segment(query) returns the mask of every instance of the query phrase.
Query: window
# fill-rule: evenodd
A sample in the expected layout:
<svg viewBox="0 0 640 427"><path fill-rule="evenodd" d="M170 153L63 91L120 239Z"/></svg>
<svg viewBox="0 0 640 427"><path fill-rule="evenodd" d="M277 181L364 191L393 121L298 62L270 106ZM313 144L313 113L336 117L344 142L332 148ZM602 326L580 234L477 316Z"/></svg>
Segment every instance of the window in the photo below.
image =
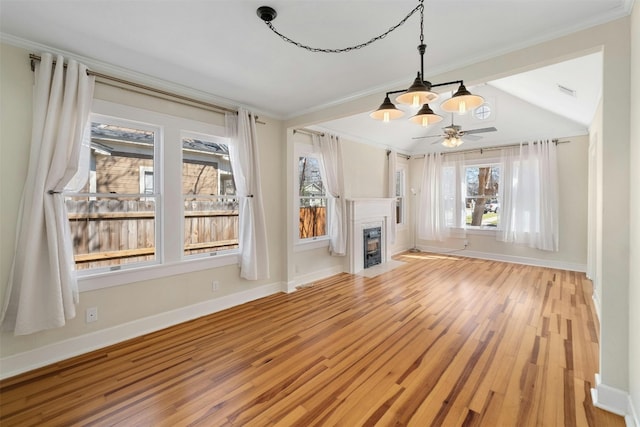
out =
<svg viewBox="0 0 640 427"><path fill-rule="evenodd" d="M478 107L473 111L474 117L480 120L485 120L489 118L491 114L491 109L490 104L486 103Z"/></svg>
<svg viewBox="0 0 640 427"><path fill-rule="evenodd" d="M160 128L113 118L94 116L91 125L90 172L84 189L79 193L67 194L66 199L77 270L103 268L117 269L126 264L157 260L156 247L158 205L153 172L159 148Z"/></svg>
<svg viewBox="0 0 640 427"><path fill-rule="evenodd" d="M499 191L500 173L500 165L496 164L488 164L484 165L465 166L465 188L466 192L465 197L466 219L465 223L467 228L479 228L498 227L499 223L500 201Z"/></svg>
<svg viewBox="0 0 640 427"><path fill-rule="evenodd" d="M80 273L82 289L94 289L172 274L236 263L236 256L224 256L238 253L238 204L229 156L228 141L221 126L100 100L94 100L94 112L91 116L91 151L85 186L79 193L65 193L77 269ZM144 272L130 267L145 267Z"/></svg>
<svg viewBox="0 0 640 427"><path fill-rule="evenodd" d="M406 187L405 174L405 168L398 168L396 171L396 187L395 191L396 201L396 224L400 225L405 223L405 191Z"/></svg>
<svg viewBox="0 0 640 427"><path fill-rule="evenodd" d="M213 254L238 247L238 201L235 195L235 188L229 155L229 150L225 139L209 135L190 135L182 138L182 183L184 203L184 255Z"/></svg>
<svg viewBox="0 0 640 427"><path fill-rule="evenodd" d="M327 236L327 196L323 178L322 165L321 160L319 155L307 152L297 156L298 166L297 170L298 174L297 186L298 192L299 231L298 236L299 240L314 239Z"/></svg>

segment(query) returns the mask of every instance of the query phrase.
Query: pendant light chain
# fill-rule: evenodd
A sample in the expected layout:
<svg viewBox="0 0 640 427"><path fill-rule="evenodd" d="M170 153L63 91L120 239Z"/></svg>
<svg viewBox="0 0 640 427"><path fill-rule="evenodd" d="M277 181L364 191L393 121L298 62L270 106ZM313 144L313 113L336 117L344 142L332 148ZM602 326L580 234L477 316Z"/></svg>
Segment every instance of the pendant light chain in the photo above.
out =
<svg viewBox="0 0 640 427"><path fill-rule="evenodd" d="M423 29L423 11L424 9L423 0L419 0L419 4L406 16L397 24L391 27L385 32L363 43L343 48L331 49L319 48L311 47L295 41L287 37L276 30L271 21L265 20L266 25L276 34L286 42L287 42L301 48L312 52L331 53L342 53L360 49L386 37L389 34L401 26L414 14L419 10L421 17L421 34L420 39L423 44L423 37L422 33Z"/></svg>

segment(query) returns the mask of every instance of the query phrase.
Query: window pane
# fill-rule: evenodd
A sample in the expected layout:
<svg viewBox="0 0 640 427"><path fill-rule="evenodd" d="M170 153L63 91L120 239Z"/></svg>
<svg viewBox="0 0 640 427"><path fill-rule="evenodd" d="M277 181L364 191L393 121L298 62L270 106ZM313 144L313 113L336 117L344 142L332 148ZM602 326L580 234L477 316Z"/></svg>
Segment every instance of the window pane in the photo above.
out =
<svg viewBox="0 0 640 427"><path fill-rule="evenodd" d="M73 240L76 269L81 270L109 267L116 268L120 265L155 260L155 197L141 197L105 196L98 197L83 195L85 196L69 196L65 198L68 212L71 234Z"/></svg>
<svg viewBox="0 0 640 427"><path fill-rule="evenodd" d="M184 254L189 255L218 252L216 251L238 248L238 201L235 195L235 186L226 139L210 135L205 137L182 139L182 188L184 200Z"/></svg>
<svg viewBox="0 0 640 427"><path fill-rule="evenodd" d="M299 157L299 195L302 197L307 197L311 196L320 197L326 196L325 190L320 170L320 163L318 158L308 156L303 157Z"/></svg>
<svg viewBox="0 0 640 427"><path fill-rule="evenodd" d="M312 155L298 157L299 212L299 239L311 239L326 235L327 231L326 220L327 222L327 200L325 186L322 179L321 166L320 159Z"/></svg>
<svg viewBox="0 0 640 427"><path fill-rule="evenodd" d="M153 194L154 146L155 136L153 131L144 130L104 123L93 122L91 132L91 154L90 175L85 192L117 194Z"/></svg>
<svg viewBox="0 0 640 427"><path fill-rule="evenodd" d="M465 171L466 185L467 196L465 200L466 208L466 222L467 226L487 227L497 227L499 224L499 187L500 167L496 165L467 167Z"/></svg>
<svg viewBox="0 0 640 427"><path fill-rule="evenodd" d="M90 160L84 188L77 194L67 193L65 199L73 241L76 270L82 270L106 268L116 269L123 265L156 260L156 204L154 168L154 157L156 132L131 125L119 125L106 119L91 122Z"/></svg>
<svg viewBox="0 0 640 427"><path fill-rule="evenodd" d="M326 235L326 202L327 202L326 198L309 198L300 198L299 221L299 235L300 239L312 238Z"/></svg>
<svg viewBox="0 0 640 427"><path fill-rule="evenodd" d="M404 169L400 169L396 171L396 186L395 190L396 202L396 224L403 224L404 220L404 194L405 180Z"/></svg>

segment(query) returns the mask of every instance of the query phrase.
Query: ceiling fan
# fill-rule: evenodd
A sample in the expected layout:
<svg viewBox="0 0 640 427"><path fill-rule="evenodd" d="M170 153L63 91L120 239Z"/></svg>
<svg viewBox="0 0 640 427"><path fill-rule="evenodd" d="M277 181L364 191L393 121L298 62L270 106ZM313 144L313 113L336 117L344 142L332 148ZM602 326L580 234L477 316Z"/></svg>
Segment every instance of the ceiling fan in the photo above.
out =
<svg viewBox="0 0 640 427"><path fill-rule="evenodd" d="M466 139L475 140L482 138L482 137L474 135L479 133L494 132L498 130L494 127L490 127L466 130L462 130L461 126L455 125L452 120L452 125L443 128L443 134L429 136L415 137L412 139L437 138L443 138L441 141L439 140L431 144L442 143L445 147L454 148L459 146L464 142L462 139L463 135Z"/></svg>

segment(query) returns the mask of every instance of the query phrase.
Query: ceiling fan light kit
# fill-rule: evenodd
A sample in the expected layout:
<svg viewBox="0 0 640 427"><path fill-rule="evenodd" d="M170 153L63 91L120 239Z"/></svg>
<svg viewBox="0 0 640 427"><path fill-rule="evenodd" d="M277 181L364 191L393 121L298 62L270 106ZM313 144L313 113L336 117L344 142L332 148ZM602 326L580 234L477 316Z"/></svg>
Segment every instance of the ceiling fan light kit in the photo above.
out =
<svg viewBox="0 0 640 427"><path fill-rule="evenodd" d="M471 94L466 88L462 80L433 84L424 80L424 55L426 48L424 41L424 0L419 0L418 5L397 24L391 27L384 33L372 38L366 42L357 45L336 49L329 49L317 48L301 44L282 34L276 30L272 23L277 15L276 10L268 6L262 6L257 9L256 13L266 24L271 30L286 42L312 52L333 53L340 53L347 52L365 47L384 37L402 25L416 12L420 12L420 43L418 47L421 68L411 86L407 89L390 91L386 93L384 101L377 110L369 114L371 118L385 122L402 117L405 113L396 107L390 100L390 95L399 94L395 99L397 103L412 106L416 108L423 106L418 113L410 118L411 122L425 127L442 120L441 116L433 112L428 104L438 98L438 94L432 91L432 87L438 87L459 84L459 88L450 99L441 104L441 108L445 111L463 114L483 104L485 100L480 96Z"/></svg>

